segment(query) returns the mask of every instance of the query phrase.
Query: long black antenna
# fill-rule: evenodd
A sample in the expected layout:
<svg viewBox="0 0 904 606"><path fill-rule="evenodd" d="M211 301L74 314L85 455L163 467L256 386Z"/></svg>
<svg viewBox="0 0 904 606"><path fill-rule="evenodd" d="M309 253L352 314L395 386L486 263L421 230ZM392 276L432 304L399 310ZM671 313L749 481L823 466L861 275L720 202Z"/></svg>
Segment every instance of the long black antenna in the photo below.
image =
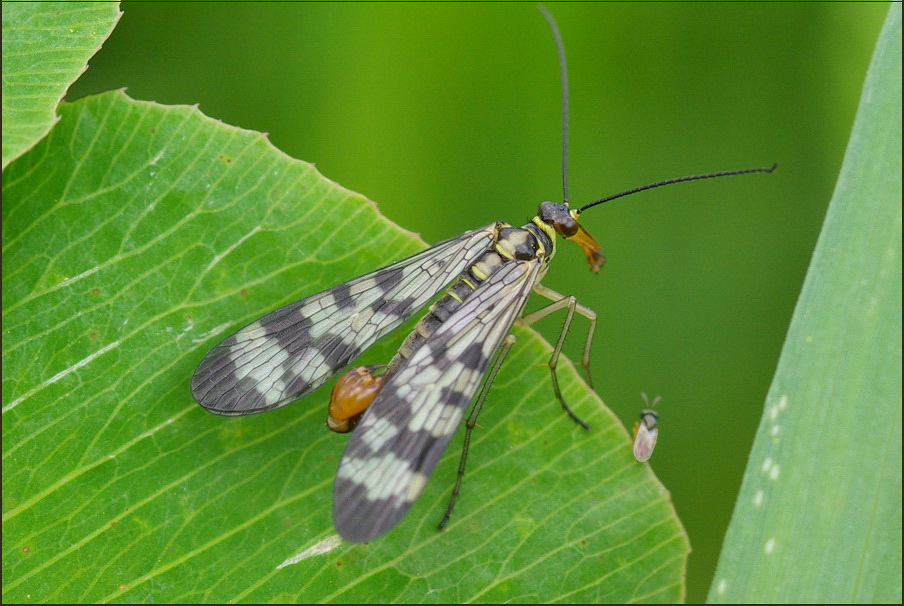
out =
<svg viewBox="0 0 904 606"><path fill-rule="evenodd" d="M557 49L559 58L562 88L562 105L563 123L562 166L563 202L568 205L568 110L569 102L567 68L564 46L556 20L547 8L543 4L538 4L539 9L551 28ZM756 168L696 175L669 179L642 186L593 201L577 210L580 213L592 207L612 200L643 191L667 185L683 182L754 173L772 173L778 165L774 164L771 168Z"/></svg>
<svg viewBox="0 0 904 606"><path fill-rule="evenodd" d="M562 88L563 126L562 178L563 182L563 203L568 204L568 98L569 100L568 90L567 67L564 46L556 20L544 5L539 4L538 7L550 26L555 40L559 58Z"/></svg>
<svg viewBox="0 0 904 606"><path fill-rule="evenodd" d="M622 197L650 189L672 184L690 181L754 173L770 173L774 171L778 163L769 168L756 168L696 175L669 179L638 187L616 194L605 197L592 202L578 209L579 213L597 205Z"/></svg>

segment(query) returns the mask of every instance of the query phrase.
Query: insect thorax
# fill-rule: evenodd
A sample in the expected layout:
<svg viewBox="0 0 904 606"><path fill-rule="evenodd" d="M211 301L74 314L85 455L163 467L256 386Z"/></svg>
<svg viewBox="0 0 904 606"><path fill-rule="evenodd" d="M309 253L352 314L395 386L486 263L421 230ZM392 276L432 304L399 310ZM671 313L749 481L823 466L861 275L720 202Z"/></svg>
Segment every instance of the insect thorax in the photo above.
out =
<svg viewBox="0 0 904 606"><path fill-rule="evenodd" d="M466 301L480 285L507 263L516 262L535 262L543 264L538 275L538 281L545 273L549 260L555 253L555 232L535 220L520 228L515 227L503 222L496 222L496 240L447 290L445 295L434 303L406 339L395 356L387 366L386 376L390 375L414 353L422 343Z"/></svg>
<svg viewBox="0 0 904 606"><path fill-rule="evenodd" d="M649 430L656 429L658 424L658 414L654 410L650 409L646 409L641 412L640 417L640 423Z"/></svg>

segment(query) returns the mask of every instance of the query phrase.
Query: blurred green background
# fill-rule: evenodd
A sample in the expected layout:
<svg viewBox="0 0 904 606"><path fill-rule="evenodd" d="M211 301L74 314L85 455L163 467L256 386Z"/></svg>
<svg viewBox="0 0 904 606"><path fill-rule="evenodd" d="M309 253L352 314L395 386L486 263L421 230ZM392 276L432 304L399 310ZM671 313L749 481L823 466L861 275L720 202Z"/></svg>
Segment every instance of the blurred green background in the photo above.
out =
<svg viewBox="0 0 904 606"><path fill-rule="evenodd" d="M563 246L544 283L591 306L601 318L591 360L598 394L630 428L643 405L639 392L662 396L659 446L650 462L671 494L693 546L688 573L688 602L704 601L785 333L839 169L871 52L888 7L886 3L754 4L633 4L551 3L566 45L571 86L570 196L574 205L662 178L780 163L777 173L679 185L625 199L588 211L583 220L610 261L597 277L589 273L577 246ZM124 86L134 98L170 104L198 104L204 113L236 126L267 132L275 145L293 157L314 162L325 176L376 201L388 218L434 242L498 219L523 225L543 199L561 200L559 72L554 45L547 25L533 4L277 4L123 3L124 18L67 99ZM566 348L571 360L579 359L585 323L579 321ZM552 339L560 320L548 320L538 328Z"/></svg>

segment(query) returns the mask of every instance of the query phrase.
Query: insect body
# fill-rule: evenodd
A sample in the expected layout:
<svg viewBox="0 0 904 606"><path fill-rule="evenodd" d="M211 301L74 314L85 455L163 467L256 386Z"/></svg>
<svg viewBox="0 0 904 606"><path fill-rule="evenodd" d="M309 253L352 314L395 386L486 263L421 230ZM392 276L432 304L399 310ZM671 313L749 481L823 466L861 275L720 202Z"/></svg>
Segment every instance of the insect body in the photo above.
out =
<svg viewBox="0 0 904 606"><path fill-rule="evenodd" d="M373 374L377 367L359 366L349 371L339 379L331 394L330 411L327 423L332 430L343 433L354 428L365 410L383 388L387 380L412 357L418 348L465 303L475 290L505 264L511 262L522 263L517 269L507 268L511 273L506 287L497 289L496 296L484 304L493 307L500 301L513 298L518 304L513 318L507 318L506 332L518 317L532 287L539 287L539 281L545 274L549 261L555 253L555 233L574 239L585 251L590 268L596 272L605 261L595 240L576 222L580 211L570 209L567 204L545 202L540 205L537 217L522 228L515 228L505 223L499 222L486 228L494 233L491 245L474 262L445 295L433 305L401 346L398 353L379 376ZM539 291L548 297L577 311L595 323L595 316L591 311L551 291ZM556 394L563 406L575 420L584 425L570 410L562 398L556 384ZM548 311L540 310L538 318L558 308ZM491 355L499 346L498 341L491 350ZM506 310L490 310L494 314Z"/></svg>
<svg viewBox="0 0 904 606"><path fill-rule="evenodd" d="M344 404L371 390L371 380L376 396L348 443L337 476L334 499L334 521L341 535L352 541L369 541L394 526L420 493L482 381L489 363L523 310L531 289L537 286L556 250L556 234L579 242L586 251L590 267L597 270L602 261L597 244L576 220L580 212L563 204L543 202L533 220L519 229L501 221L446 241L402 261L274 311L231 336L212 349L197 368L190 387L196 400L213 413L229 415L251 414L281 407L313 391L382 335L400 325L454 278L459 277L421 320L381 376L375 378L370 370L354 371L334 391L334 404ZM562 297L550 307L577 309L572 297Z"/></svg>
<svg viewBox="0 0 904 606"><path fill-rule="evenodd" d="M635 439L633 447L633 452L637 461L642 462L649 460L655 447L658 436L658 415L653 409L660 399L657 395L651 406L648 401L645 392L642 395L649 408L643 410L640 415L640 422L635 424L634 431L634 435Z"/></svg>

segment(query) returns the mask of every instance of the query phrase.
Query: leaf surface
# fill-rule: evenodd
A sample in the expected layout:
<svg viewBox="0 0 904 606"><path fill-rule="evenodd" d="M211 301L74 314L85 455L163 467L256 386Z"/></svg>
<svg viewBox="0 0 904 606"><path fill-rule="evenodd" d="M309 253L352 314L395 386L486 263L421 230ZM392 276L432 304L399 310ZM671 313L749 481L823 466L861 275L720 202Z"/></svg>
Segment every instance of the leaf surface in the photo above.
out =
<svg viewBox="0 0 904 606"><path fill-rule="evenodd" d="M393 532L369 545L337 542L330 518L332 481L346 439L324 429L329 385L285 409L251 417L225 418L207 414L189 396L189 377L207 350L228 334L270 310L417 251L423 246L412 234L384 220L372 203L322 177L311 165L284 156L260 134L226 126L189 107L166 107L111 92L61 106L62 120L40 144L4 171L3 240L3 597L5 601L100 602L374 602L546 601L575 602L680 601L688 544L665 491L646 466L635 463L626 431L565 361L559 368L565 396L594 429L587 434L564 415L553 396L546 363L551 348L531 332L523 329L490 394L472 444L463 492L446 532L437 532L457 470L461 434L453 442L419 501ZM405 334L400 330L366 352L365 362L386 362Z"/></svg>

